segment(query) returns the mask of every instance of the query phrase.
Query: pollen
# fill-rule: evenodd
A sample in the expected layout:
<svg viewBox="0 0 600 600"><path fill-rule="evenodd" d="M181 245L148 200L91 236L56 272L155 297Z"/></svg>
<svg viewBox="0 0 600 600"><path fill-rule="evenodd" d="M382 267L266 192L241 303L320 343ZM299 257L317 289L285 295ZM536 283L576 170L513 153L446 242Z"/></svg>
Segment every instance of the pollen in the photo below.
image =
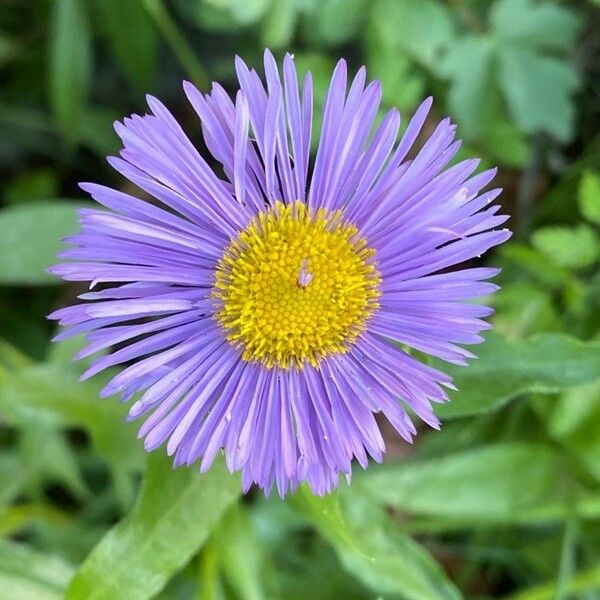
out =
<svg viewBox="0 0 600 600"><path fill-rule="evenodd" d="M217 265L212 295L216 302L216 319L224 330L229 342L242 350L242 358L249 362L259 362L270 368L302 368L308 363L315 366L328 355L346 352L364 330L371 315L378 306L380 277L375 260L375 252L352 224L345 221L341 211L311 210L298 201L287 205L279 202L258 215L229 245Z"/></svg>

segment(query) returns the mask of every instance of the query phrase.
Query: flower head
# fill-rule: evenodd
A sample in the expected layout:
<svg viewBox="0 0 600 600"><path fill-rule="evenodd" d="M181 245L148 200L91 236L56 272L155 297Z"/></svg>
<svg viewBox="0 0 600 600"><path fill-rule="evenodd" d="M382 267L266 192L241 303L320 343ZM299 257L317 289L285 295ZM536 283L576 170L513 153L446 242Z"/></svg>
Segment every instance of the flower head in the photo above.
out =
<svg viewBox="0 0 600 600"><path fill-rule="evenodd" d="M148 451L165 443L177 466L201 461L201 470L207 470L221 449L231 470L242 470L244 490L256 483L268 492L275 484L281 496L305 480L316 494L325 494L337 485L340 473L350 476L353 459L366 468L369 456L381 462L385 447L374 415L381 412L408 442L416 432L406 408L433 427L440 426L431 404L446 401L452 378L409 355L409 348L461 365L473 355L458 344L477 344L491 309L468 300L494 292L497 287L485 281L498 272L490 268L446 269L479 255L510 237L493 203L501 190L481 191L494 178L494 169L473 176L479 161L469 159L447 168L459 147L454 126L445 118L418 150L412 150L431 108L431 98L421 104L398 141L399 112L392 108L375 128L381 97L379 82L366 83L365 69L360 69L347 89L347 64L341 59L334 70L323 110L323 123L313 168L309 168L313 115L311 74L299 85L292 55L285 55L281 74L270 52L265 52L265 83L238 58L236 66L240 87L234 103L217 83L206 96L187 82L183 88L201 123L204 140L214 162L222 165L223 177L210 167L163 104L149 96L150 115L129 117L115 126L125 148L108 162L154 200L150 202L98 184L80 185L108 210L81 210L81 233L67 240L76 246L61 254L74 261L51 268L66 280L105 284L102 290L81 294L84 303L56 311L51 317L70 327L56 338L86 332L89 344L77 358L112 349L92 362L83 379L120 363L127 366L106 385L101 395L121 394L125 400L137 395L128 418L145 418L139 432Z"/></svg>

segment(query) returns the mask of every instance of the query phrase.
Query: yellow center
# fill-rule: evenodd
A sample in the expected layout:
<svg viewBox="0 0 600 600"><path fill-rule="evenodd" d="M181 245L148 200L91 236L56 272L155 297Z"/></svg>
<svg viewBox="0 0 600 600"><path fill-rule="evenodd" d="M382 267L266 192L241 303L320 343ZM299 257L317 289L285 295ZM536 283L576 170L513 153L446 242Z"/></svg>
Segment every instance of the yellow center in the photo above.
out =
<svg viewBox="0 0 600 600"><path fill-rule="evenodd" d="M243 349L243 360L258 361L270 368L276 366L287 369L293 366L300 368L307 362L315 366L328 354L345 352L364 328L369 317L378 305L380 276L373 262L374 252L358 234L356 227L343 221L341 211L331 212L322 209L315 213L299 201L288 206L280 203L258 215L242 233L227 248L217 266L213 295L218 303L216 316L231 343Z"/></svg>

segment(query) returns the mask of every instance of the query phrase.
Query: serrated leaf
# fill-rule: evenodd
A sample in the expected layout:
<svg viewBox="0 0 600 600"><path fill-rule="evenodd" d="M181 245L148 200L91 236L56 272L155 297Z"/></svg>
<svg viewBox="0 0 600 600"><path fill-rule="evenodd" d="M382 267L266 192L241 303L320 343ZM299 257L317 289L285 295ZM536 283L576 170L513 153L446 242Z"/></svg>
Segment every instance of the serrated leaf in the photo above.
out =
<svg viewBox="0 0 600 600"><path fill-rule="evenodd" d="M46 272L46 268L56 263L56 254L62 246L61 239L67 235L75 233L78 229L76 209L78 204L64 200L47 200L42 202L30 203L6 208L0 211L0 284L13 285L39 285L60 284L60 279Z"/></svg>
<svg viewBox="0 0 600 600"><path fill-rule="evenodd" d="M600 225L600 173L594 172L585 172L582 176L579 186L578 193L578 201L581 214L589 221Z"/></svg>
<svg viewBox="0 0 600 600"><path fill-rule="evenodd" d="M229 473L219 461L204 475L200 475L196 469L184 468L173 470L171 459L160 452L148 455L148 467L139 500L130 514L106 534L84 562L74 578L66 596L67 600L139 600L149 598L161 590L171 577L189 561L193 554L200 549L224 513L240 494L240 481Z"/></svg>
<svg viewBox="0 0 600 600"><path fill-rule="evenodd" d="M498 49L500 63L499 80L511 114L523 131L530 133L545 131L562 141L568 141L571 137L574 127L574 108L570 97L580 84L579 77L573 68L564 61L548 56L540 55L528 49L506 44Z"/></svg>
<svg viewBox="0 0 600 600"><path fill-rule="evenodd" d="M529 392L558 392L596 379L600 369L600 341L583 342L562 334L541 334L526 340L508 341L497 335L489 334L485 342L475 350L478 357L465 368L451 365L437 365L453 376L455 384L459 391L450 393L451 401L436 407L436 413L443 419L476 415L499 409L511 399Z"/></svg>
<svg viewBox="0 0 600 600"><path fill-rule="evenodd" d="M448 46L454 37L454 28L448 8L444 4L431 0L378 0L374 5L370 23L383 44L393 48L402 50L422 64L430 68L434 68L442 50Z"/></svg>
<svg viewBox="0 0 600 600"><path fill-rule="evenodd" d="M120 0L96 0L101 18L101 25L109 41L109 45L123 71L130 80L134 82L141 91L148 91L153 85L156 74L156 64L158 41L158 37L154 27L146 11L139 0L124 1Z"/></svg>
<svg viewBox="0 0 600 600"><path fill-rule="evenodd" d="M549 226L537 229L532 235L532 245L559 266L578 269L592 266L600 255L600 239L594 230L589 225L581 224L575 227L561 226Z"/></svg>
<svg viewBox="0 0 600 600"><path fill-rule="evenodd" d="M50 35L49 86L50 100L58 125L66 139L72 142L77 141L85 108L90 85L92 68L91 59L92 52L90 31L84 3L80 0L55 0L53 10Z"/></svg>
<svg viewBox="0 0 600 600"><path fill-rule="evenodd" d="M25 544L12 542L5 540L0 540L0 596L4 598L12 598L20 600L59 600L64 598L64 592L73 572L73 568L68 563L57 557L40 553L32 549Z"/></svg>
<svg viewBox="0 0 600 600"><path fill-rule="evenodd" d="M490 17L490 23L494 33L506 44L514 43L540 49L567 50L571 49L581 25L578 15L573 11L556 3L547 1L519 0L497 0L492 6Z"/></svg>

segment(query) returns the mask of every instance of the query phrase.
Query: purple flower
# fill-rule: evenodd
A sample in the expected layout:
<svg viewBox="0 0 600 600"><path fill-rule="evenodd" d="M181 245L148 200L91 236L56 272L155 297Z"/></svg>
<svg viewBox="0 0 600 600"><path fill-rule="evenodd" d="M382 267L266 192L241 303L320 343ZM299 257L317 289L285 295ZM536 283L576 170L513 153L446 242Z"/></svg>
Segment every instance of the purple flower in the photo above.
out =
<svg viewBox="0 0 600 600"><path fill-rule="evenodd" d="M201 461L200 470L207 470L221 449L231 470L241 470L245 491L255 482L268 493L275 483L281 497L305 480L317 495L337 487L340 472L350 477L353 458L365 469L369 456L381 462L385 447L374 415L381 412L407 442L416 432L406 408L433 427L440 427L431 404L448 400L444 388L453 388L451 377L409 355L407 347L461 366L473 355L459 345L481 343L480 331L491 327L484 320L493 310L468 300L493 293L498 287L485 281L498 272L491 268L446 269L479 255L511 236L507 229L497 229L508 217L497 214L499 189L479 193L495 176L495 169L473 175L479 160L466 160L446 169L460 147L449 119L443 119L417 152L414 147L432 104L431 97L420 105L398 143L400 113L392 108L375 127L381 96L380 82L366 83L365 69L361 67L347 90L347 63L340 59L333 73L323 112L323 126L313 167L309 163L313 116L312 79L308 73L300 88L292 55L286 55L281 74L271 53L265 52L265 83L239 59L235 61L240 87L234 104L218 83L207 96L185 82L185 94L199 117L206 146L223 173L210 167L163 104L149 96L150 115L129 117L115 126L125 148L108 162L154 201L149 201L97 184L85 183L80 186L108 210L81 210L81 232L67 240L76 246L60 255L73 261L50 269L67 280L109 284L79 297L87 302L56 311L50 317L69 327L55 339L85 332L89 343L77 359L108 349L83 375L84 380L114 365L127 364L104 388L102 396L120 393L125 401L138 394L128 418L145 418L139 432L150 452L165 442L176 466Z"/></svg>

